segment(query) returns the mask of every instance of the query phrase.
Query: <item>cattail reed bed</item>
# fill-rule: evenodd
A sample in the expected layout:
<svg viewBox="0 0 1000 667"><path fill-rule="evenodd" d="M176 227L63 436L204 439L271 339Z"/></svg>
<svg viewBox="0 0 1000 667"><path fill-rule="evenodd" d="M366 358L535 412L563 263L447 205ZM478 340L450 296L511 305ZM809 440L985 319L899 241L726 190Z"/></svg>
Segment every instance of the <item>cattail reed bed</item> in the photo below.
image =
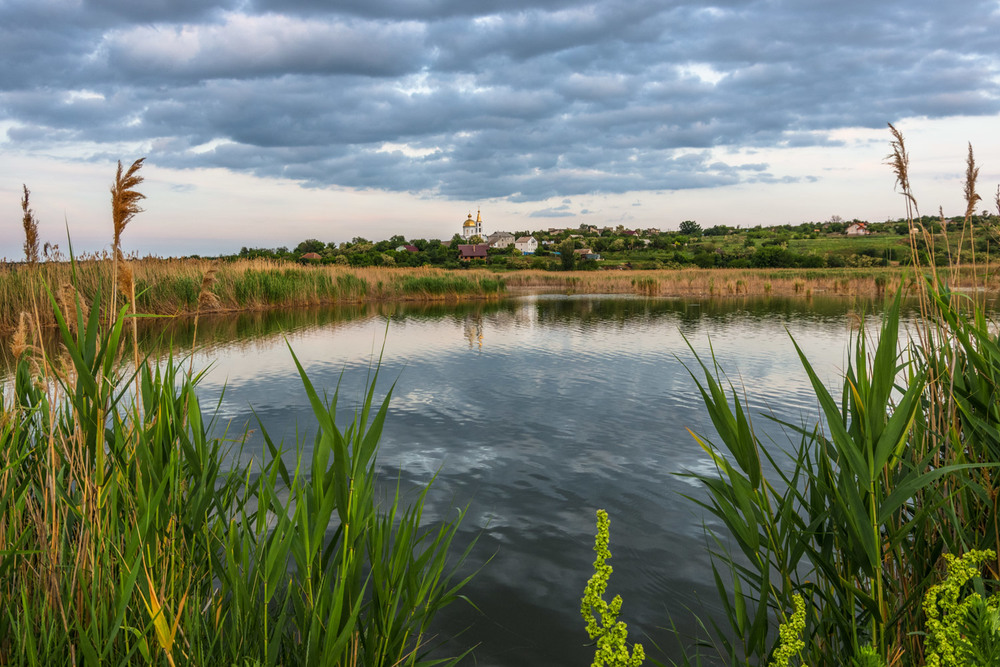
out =
<svg viewBox="0 0 1000 667"><path fill-rule="evenodd" d="M350 304L380 301L450 301L496 298L504 294L506 279L484 270L453 271L429 269L357 268L301 266L266 260L244 260L233 262L202 260L145 258L119 261L127 266L134 290L136 311L143 314L175 315L328 304ZM41 294L45 284L59 286L73 282L83 302L90 303L101 289L107 294L112 281L113 263L105 260L78 260L74 277L70 262L48 262L34 265L22 264L0 269L0 329L16 329L20 312L34 312L34 298ZM43 327L55 327L55 319L50 308L39 308L36 318Z"/></svg>

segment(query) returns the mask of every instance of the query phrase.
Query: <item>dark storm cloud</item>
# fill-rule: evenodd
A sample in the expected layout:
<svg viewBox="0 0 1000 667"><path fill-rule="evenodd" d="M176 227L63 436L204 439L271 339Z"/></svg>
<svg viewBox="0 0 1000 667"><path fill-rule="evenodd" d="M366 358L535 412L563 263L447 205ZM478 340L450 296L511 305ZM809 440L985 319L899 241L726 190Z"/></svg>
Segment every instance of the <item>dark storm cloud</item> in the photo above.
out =
<svg viewBox="0 0 1000 667"><path fill-rule="evenodd" d="M6 145L31 149L103 152L126 141L148 147L150 161L177 168L216 167L297 180L311 187L337 186L428 192L459 199L507 198L526 202L583 193L682 189L789 180L765 164L743 160L736 149L837 145L829 132L844 127L877 127L907 116L995 115L1000 109L997 34L1000 16L993 2L966 2L961 13L927 0L814 2L734 0L706 4L680 0L485 0L346 0L335 5L317 0L190 1L186 0L23 0L0 4L0 124L7 127ZM570 213L556 206L545 215Z"/></svg>

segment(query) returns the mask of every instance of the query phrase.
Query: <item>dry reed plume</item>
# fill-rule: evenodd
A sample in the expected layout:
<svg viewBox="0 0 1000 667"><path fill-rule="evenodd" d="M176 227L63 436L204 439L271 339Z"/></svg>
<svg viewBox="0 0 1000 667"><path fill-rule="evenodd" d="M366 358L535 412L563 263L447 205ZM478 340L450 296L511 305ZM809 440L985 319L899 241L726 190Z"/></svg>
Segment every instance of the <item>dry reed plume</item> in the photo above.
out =
<svg viewBox="0 0 1000 667"><path fill-rule="evenodd" d="M37 264L39 260L39 250L38 225L33 212L29 206L29 201L30 191L24 184L23 189L24 194L21 203L23 214L23 223L25 238L24 244L25 260L32 265Z"/></svg>
<svg viewBox="0 0 1000 667"><path fill-rule="evenodd" d="M133 217L144 210L137 203L146 197L134 189L145 180L137 173L143 165L145 158L138 158L123 174L123 165L119 160L115 181L111 188L111 197L114 232L113 250L120 251L121 235Z"/></svg>
<svg viewBox="0 0 1000 667"><path fill-rule="evenodd" d="M123 174L123 165L119 159L115 181L110 189L113 221L112 274L112 295L109 316L109 327L114 320L117 303L117 292L119 288L129 299L132 313L133 350L135 367L139 366L136 295L134 275L131 266L125 261L121 248L121 237L126 227L137 214L144 210L138 204L146 196L134 189L145 180L138 173L143 165L145 158L138 158ZM138 376L135 384L138 392Z"/></svg>
<svg viewBox="0 0 1000 667"><path fill-rule="evenodd" d="M119 160L115 180L110 190L113 222L112 267L112 292L110 322L114 317L114 312L117 307L117 290L121 287L123 292L130 293L134 290L131 270L127 269L121 278L119 277L120 265L125 262L121 249L121 237L125 229L134 217L143 210L137 203L146 197L135 189L145 179L137 173L144 163L145 158L139 158L124 173L121 161ZM133 295L132 301L133 305L135 300Z"/></svg>

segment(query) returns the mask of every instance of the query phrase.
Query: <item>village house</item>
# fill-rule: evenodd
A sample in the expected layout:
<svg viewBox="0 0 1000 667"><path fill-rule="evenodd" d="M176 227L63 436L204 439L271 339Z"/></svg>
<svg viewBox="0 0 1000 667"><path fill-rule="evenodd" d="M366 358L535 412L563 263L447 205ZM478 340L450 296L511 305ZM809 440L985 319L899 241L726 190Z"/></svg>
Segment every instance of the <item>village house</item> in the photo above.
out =
<svg viewBox="0 0 1000 667"><path fill-rule="evenodd" d="M851 236L858 236L870 234L870 231L867 227L867 222L856 222L848 226L846 230L846 235Z"/></svg>
<svg viewBox="0 0 1000 667"><path fill-rule="evenodd" d="M515 243L515 238L512 233L499 231L488 236L486 240L490 247L495 248L503 249Z"/></svg>
<svg viewBox="0 0 1000 667"><path fill-rule="evenodd" d="M532 236L518 237L514 244L516 249L522 253L523 255L534 254L538 246L537 240Z"/></svg>
<svg viewBox="0 0 1000 667"><path fill-rule="evenodd" d="M459 259L463 261L469 261L473 259L486 259L489 245L484 243L485 244L459 244Z"/></svg>

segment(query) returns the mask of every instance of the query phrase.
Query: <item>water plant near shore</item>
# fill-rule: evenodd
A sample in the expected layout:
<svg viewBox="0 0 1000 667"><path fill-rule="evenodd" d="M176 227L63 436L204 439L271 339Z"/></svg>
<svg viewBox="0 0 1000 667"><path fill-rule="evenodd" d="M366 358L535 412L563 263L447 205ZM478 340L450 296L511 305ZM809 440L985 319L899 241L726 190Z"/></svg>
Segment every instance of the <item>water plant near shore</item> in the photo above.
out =
<svg viewBox="0 0 1000 667"><path fill-rule="evenodd" d="M171 352L158 361L138 355L136 268L120 253L121 234L139 210L140 159L124 172L120 162L112 191L114 241L111 262L93 262L89 295L81 289L82 269L71 256L70 279L55 296L45 280L60 268L28 272L13 349L17 360L12 387L0 390L0 664L212 664L384 666L454 663L458 660L427 659L432 621L438 610L454 601L467 580L455 576L468 553L449 555L464 512L433 527L423 523L423 508L428 486L408 505L397 495L388 502L379 501L375 460L392 390L378 405L375 400L376 371L348 427L337 426L338 390L327 403L291 353L315 420L312 446L296 441L291 467L285 461L286 451L259 425L268 451L261 459L241 464L245 436L232 438L201 407L196 389L200 375L184 371ZM216 306L216 267L210 265L194 285L195 341L198 313ZM54 320L61 336L58 351L43 345L43 312ZM132 323L132 364L122 365L126 322ZM129 302L118 307L119 289ZM110 284L110 304L101 298Z"/></svg>
<svg viewBox="0 0 1000 667"><path fill-rule="evenodd" d="M611 557L609 546L610 520L606 511L602 509L597 511L597 531L594 548L596 555L594 566L594 573L586 585L581 603L581 614L586 624L586 629L591 640L595 641L596 651L592 667L640 667L645 659L644 647L637 643L629 650L627 624L618 620L623 601L620 595L615 595L609 604L604 598L613 569L606 561Z"/></svg>
<svg viewBox="0 0 1000 667"><path fill-rule="evenodd" d="M718 435L718 442L694 435L717 469L714 474L690 474L704 485L708 499L698 501L725 527L713 552L716 586L723 609L723 627L716 627L715 640L729 664L765 664L779 647L773 625L784 622L797 597L806 603L801 662L814 667L846 664L923 665L937 649L925 640L924 627L933 630L933 617L921 603L945 575L946 555L990 551L989 557L977 557L987 572L983 586L997 588L1000 575L998 516L1000 441L1000 337L989 322L980 292L960 293L953 289L960 271L955 265L940 271L933 264L911 283L920 298L920 318L900 349L899 288L876 336L859 326L839 393L831 393L799 350L821 413L815 425L782 423L791 438L788 451L760 439L740 391L724 377L715 360L697 360L699 372L695 379ZM901 134L893 128L893 153L890 157L914 232L932 242L926 231L913 226L916 201L909 188L908 159ZM974 181L978 173L970 147L965 192L968 222L977 200ZM918 264L921 249L913 242L913 264Z"/></svg>

